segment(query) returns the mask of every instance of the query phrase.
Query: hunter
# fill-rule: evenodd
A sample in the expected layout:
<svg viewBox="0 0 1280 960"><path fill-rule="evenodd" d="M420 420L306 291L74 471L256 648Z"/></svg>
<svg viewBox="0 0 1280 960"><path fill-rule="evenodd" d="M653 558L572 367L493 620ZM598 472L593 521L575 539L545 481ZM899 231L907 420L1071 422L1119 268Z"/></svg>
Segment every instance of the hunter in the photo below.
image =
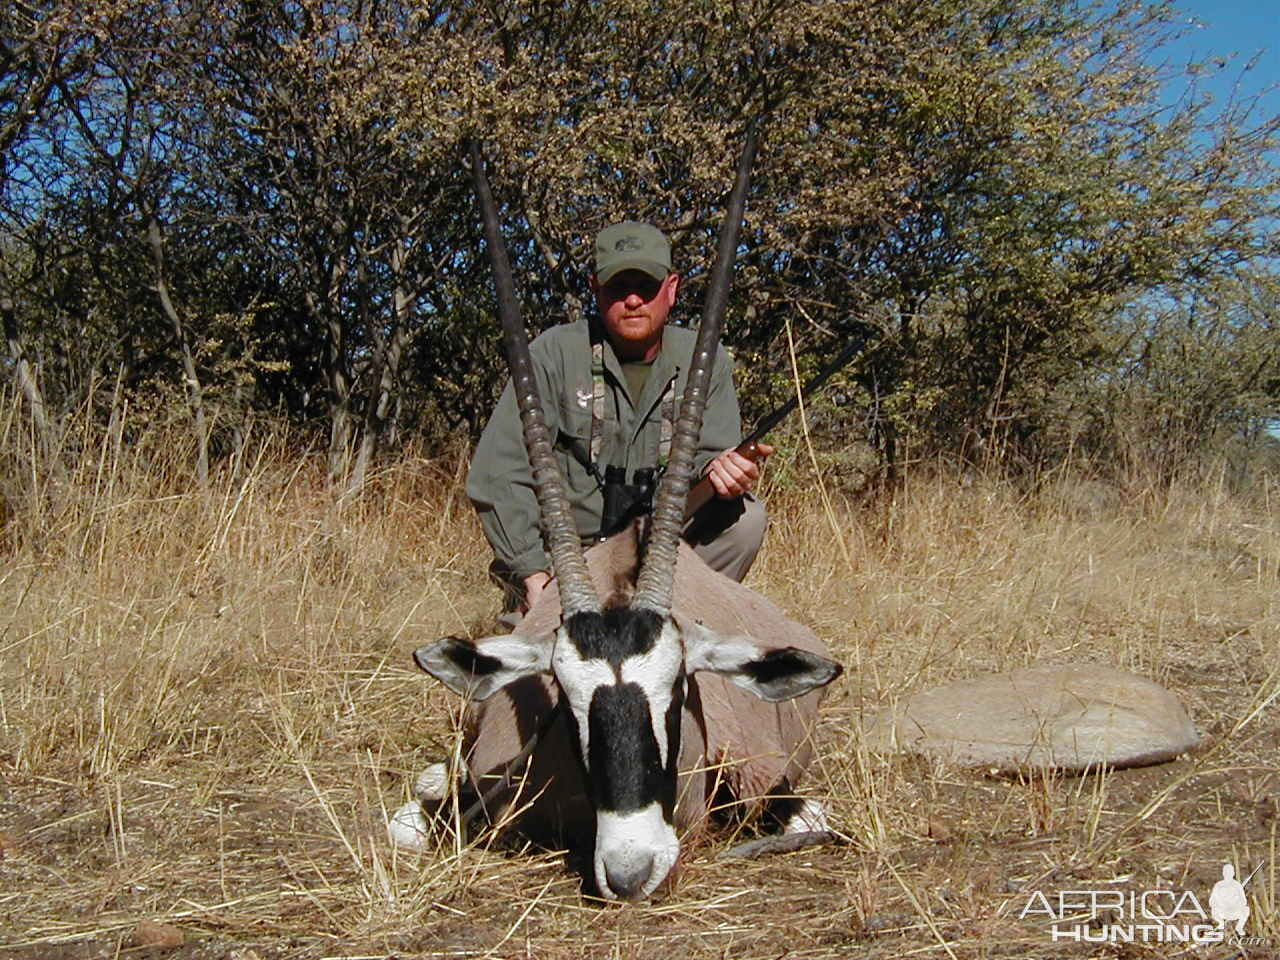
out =
<svg viewBox="0 0 1280 960"><path fill-rule="evenodd" d="M556 442L557 458L583 545L604 539L650 509L657 477L664 468L696 331L667 325L678 294L681 276L672 270L670 242L652 225L628 221L607 227L596 236L595 270L590 283L599 310L593 319L553 327L535 339L530 348L547 425ZM466 487L495 556L490 573L507 589L507 610L526 611L552 578L538 525L539 512L512 386L508 383L475 451ZM738 404L732 378L732 359L723 348L716 354L694 473L709 480L716 495L686 524L683 535L708 565L740 583L758 553L767 521L764 507L750 494L759 478L760 464L734 450L742 437ZM761 461L774 448L760 443Z"/></svg>

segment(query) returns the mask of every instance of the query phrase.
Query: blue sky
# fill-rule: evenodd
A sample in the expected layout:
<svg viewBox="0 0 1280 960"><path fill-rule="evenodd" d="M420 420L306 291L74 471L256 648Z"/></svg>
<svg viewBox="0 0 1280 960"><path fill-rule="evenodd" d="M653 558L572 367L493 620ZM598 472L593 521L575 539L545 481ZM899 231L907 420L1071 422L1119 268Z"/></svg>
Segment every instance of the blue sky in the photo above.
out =
<svg viewBox="0 0 1280 960"><path fill-rule="evenodd" d="M1183 36L1163 51L1170 65L1183 66L1190 61L1222 58L1227 62L1219 69L1212 69L1201 76L1201 85L1212 93L1220 104L1230 95L1233 86L1238 80L1242 92L1256 94L1271 88L1261 104L1265 115L1280 114L1280 0L1175 0L1177 9L1202 26L1188 26ZM1170 82L1170 94L1175 97L1179 90L1175 90L1184 80L1179 78ZM1252 69L1242 73L1245 67L1256 54L1257 60Z"/></svg>
<svg viewBox="0 0 1280 960"><path fill-rule="evenodd" d="M1186 15L1188 25L1182 36L1161 51L1170 66L1218 58L1226 60L1224 67L1200 74L1200 86L1212 93L1217 104L1224 103L1238 82L1240 95L1262 95L1255 121L1280 113L1280 0L1175 0L1177 8ZM1184 74L1168 82L1167 99L1175 100L1190 79ZM1280 439L1280 421L1274 421L1270 433ZM1252 59L1253 67L1245 70Z"/></svg>

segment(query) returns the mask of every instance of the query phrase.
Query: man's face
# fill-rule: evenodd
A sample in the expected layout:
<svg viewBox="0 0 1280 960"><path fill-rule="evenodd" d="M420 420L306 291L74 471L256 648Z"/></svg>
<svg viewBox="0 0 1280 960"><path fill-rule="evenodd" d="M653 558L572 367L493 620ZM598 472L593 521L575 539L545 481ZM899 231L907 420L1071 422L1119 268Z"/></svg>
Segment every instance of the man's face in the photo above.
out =
<svg viewBox="0 0 1280 960"><path fill-rule="evenodd" d="M591 283L606 333L617 354L624 360L651 361L660 348L663 328L676 298L679 276L673 273L661 281L640 270L626 270L612 276L607 284L600 285L593 276Z"/></svg>

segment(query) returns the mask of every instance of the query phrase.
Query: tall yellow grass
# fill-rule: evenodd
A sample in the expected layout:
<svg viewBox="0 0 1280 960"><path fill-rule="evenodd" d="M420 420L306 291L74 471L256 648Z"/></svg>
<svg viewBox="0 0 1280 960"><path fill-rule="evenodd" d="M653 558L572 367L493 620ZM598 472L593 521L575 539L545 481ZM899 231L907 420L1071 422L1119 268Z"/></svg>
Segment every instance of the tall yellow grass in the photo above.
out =
<svg viewBox="0 0 1280 960"><path fill-rule="evenodd" d="M286 431L263 431L216 469L207 490L193 487L183 435L158 428L125 442L85 430L63 471L39 476L14 465L2 478L9 507L0 571L0 886L0 943L49 950L70 939L126 947L139 919L156 918L209 942L274 957L439 952L467 956L775 956L779 944L806 956L929 954L1053 956L1047 938L1016 916L1017 890L1058 877L1203 884L1225 855L1274 865L1254 879L1255 929L1280 940L1274 879L1280 646L1280 487L1233 496L1222 483L1129 491L1065 474L1028 495L997 479L919 471L889 503L867 508L837 501L830 516L804 482L772 491L770 537L749 582L826 638L848 671L826 702L812 792L826 796L849 847L731 867L691 849L667 899L623 912L588 906L556 857L506 854L443 830L433 851L409 858L388 848L381 830L418 768L454 750L458 704L410 665L411 649L430 639L489 627L498 601L484 574L489 554L462 491L463 451L439 458L407 453L382 468L362 498L339 509L324 486L321 458L301 453ZM865 750L860 722L895 698L938 682L1037 663L1111 663L1174 689L1208 737L1201 756L1147 771L1018 783ZM13 465L23 456L21 422L12 416L0 428Z"/></svg>

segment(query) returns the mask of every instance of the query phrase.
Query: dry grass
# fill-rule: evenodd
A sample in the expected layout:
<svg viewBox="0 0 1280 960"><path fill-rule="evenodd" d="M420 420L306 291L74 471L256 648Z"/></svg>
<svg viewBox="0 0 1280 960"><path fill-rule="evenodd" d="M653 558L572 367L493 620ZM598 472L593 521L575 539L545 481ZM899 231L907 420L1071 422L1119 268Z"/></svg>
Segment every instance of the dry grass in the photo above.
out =
<svg viewBox="0 0 1280 960"><path fill-rule="evenodd" d="M243 459L226 463L206 493L189 490L180 447L159 434L126 447L85 439L77 467L11 505L0 590L0 955L30 957L517 957L1170 956L1169 946L1053 944L1039 923L1017 917L1030 891L1110 884L1188 888L1205 899L1225 857L1252 870L1250 932L1280 947L1277 840L1280 659L1280 526L1273 488L1247 503L1214 486L1134 494L1066 478L1028 498L996 482L919 477L881 514L836 505L837 533L813 494L777 493L769 542L750 581L824 636L848 669L823 708L820 761L808 789L828 798L847 844L755 862L715 862L715 838L688 848L672 885L654 903L617 909L587 901L557 855L497 850L486 836L465 844L445 829L430 854L405 856L384 842L385 813L405 801L413 772L453 750L457 703L410 665L409 652L426 639L476 628L497 611L484 571L489 555L461 493L458 463L407 457L381 473L365 500L340 512L331 506L312 461L288 455L282 437L251 438ZM924 685L1041 662L1114 663L1176 690L1207 737L1196 756L1147 770L1014 782L918 759L869 755L859 733L863 716ZM137 945L143 919L181 931L184 947ZM0 433L6 452L20 447L13 420ZM1249 945L1239 956L1269 956L1273 950Z"/></svg>

